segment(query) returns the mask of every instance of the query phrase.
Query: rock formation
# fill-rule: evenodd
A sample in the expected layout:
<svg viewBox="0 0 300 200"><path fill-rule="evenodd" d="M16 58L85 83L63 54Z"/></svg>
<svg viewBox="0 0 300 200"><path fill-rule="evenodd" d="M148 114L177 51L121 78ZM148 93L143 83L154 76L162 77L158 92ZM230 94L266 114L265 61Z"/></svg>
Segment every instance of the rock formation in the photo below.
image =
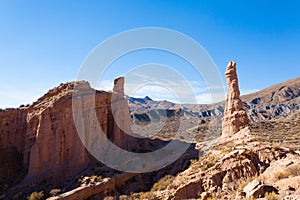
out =
<svg viewBox="0 0 300 200"><path fill-rule="evenodd" d="M28 171L26 175L25 181L33 182L36 180L40 180L45 177L50 177L54 180L59 183L63 182L67 178L84 169L94 158L91 157L78 136L73 117L74 112L79 112L79 110L72 108L72 97L74 84L76 84L76 90L80 90L80 97L73 99L73 103L77 103L82 106L84 123L86 133L92 133L97 123L91 120L90 109L95 109L98 122L106 136L114 143L122 148L129 149L136 144L131 143L127 144L127 137L126 132L130 132L130 116L128 104L124 97L124 78L119 78L115 80L114 92L97 91L91 88L88 82L82 81L63 84L51 90L31 105L14 109L0 110L0 153L8 148L14 147L22 156L21 162ZM118 98L114 98L114 93L121 93ZM90 108L93 100L96 108ZM15 156L18 160L10 162L19 162L19 156ZM8 181L15 177L11 177Z"/></svg>
<svg viewBox="0 0 300 200"><path fill-rule="evenodd" d="M230 136L236 133L242 129L248 126L249 121L246 112L243 108L243 104L240 98L240 93L238 83L238 79L236 69L236 63L232 61L230 61L226 69L225 75L228 89L228 91L226 99L226 103L224 112L224 116L222 124L222 136L225 137Z"/></svg>
<svg viewBox="0 0 300 200"><path fill-rule="evenodd" d="M116 79L115 78L114 83L113 92L124 94L124 84L125 80L124 77L120 77Z"/></svg>

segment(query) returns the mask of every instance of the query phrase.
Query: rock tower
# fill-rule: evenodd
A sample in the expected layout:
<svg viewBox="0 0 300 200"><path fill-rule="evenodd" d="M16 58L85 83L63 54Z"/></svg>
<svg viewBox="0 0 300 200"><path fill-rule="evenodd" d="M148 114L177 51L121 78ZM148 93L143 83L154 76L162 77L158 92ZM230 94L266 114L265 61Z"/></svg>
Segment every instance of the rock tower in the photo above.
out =
<svg viewBox="0 0 300 200"><path fill-rule="evenodd" d="M227 66L225 74L228 90L227 96L226 99L226 103L224 112L224 116L222 124L222 136L225 137L230 136L238 132L242 129L248 126L249 120L245 110L243 108L243 104L240 98L240 92L238 84L238 79L236 69L236 63L232 61L227 65Z"/></svg>

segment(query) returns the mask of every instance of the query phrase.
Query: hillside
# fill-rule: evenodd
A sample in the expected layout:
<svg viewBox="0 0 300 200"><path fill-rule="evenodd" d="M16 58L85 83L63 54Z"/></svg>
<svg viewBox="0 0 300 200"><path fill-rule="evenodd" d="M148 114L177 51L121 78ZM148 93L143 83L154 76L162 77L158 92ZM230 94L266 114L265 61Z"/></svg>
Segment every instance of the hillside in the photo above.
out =
<svg viewBox="0 0 300 200"><path fill-rule="evenodd" d="M180 120L181 128L176 131L186 135L186 139L190 141L195 139L198 141L202 138L213 137L212 134L216 137L220 135L221 131L221 120L223 116L225 102L222 102L210 105L201 105L185 104L181 105L166 101L154 101L147 97L147 101L143 101L142 99L128 97L132 118L132 123L133 131L138 134L143 129L147 131L142 134L149 136L157 134L161 137L169 137L175 135L169 132L176 132L170 127L174 127L175 120L173 120L170 126L164 121L171 121L171 119L177 117L169 114L167 118L165 112L174 113L181 116ZM263 122L266 123L271 120L275 120L287 117L300 110L300 77L272 86L252 94L241 96L247 114L252 124ZM144 128L147 124L147 129ZM159 131L157 127L161 128ZM177 110L175 112L171 110Z"/></svg>
<svg viewBox="0 0 300 200"><path fill-rule="evenodd" d="M74 82L63 84L50 90L33 104L13 109L0 110L0 199L25 199L29 197L36 199L179 199L187 198L214 199L240 199L270 195L292 199L299 199L300 191L298 183L300 179L299 171L300 129L300 91L300 78L294 79L273 86L253 94L242 96L243 104L251 121L250 126L227 138L221 137L221 121L224 109L224 102L211 105L179 105L166 101L153 101L150 97L140 98L124 97L124 79L120 78L115 81L113 92L98 91L91 88L87 82ZM85 122L84 130L93 146L106 146L97 134L96 122L98 122L106 137L113 143L121 148L134 153L145 153L155 151L174 141L178 144L186 144L190 147L173 163L155 171L144 173L130 173L116 170L100 162L90 154L80 140L74 121L74 116L80 115ZM146 167L150 168L157 163L165 160L164 153L150 160ZM119 167L128 165L132 160L125 157L120 159ZM96 120L89 112L95 103ZM110 152L109 157L119 158ZM71 108L74 103L80 107ZM119 127L125 126L126 131ZM74 93L79 92L74 99Z"/></svg>

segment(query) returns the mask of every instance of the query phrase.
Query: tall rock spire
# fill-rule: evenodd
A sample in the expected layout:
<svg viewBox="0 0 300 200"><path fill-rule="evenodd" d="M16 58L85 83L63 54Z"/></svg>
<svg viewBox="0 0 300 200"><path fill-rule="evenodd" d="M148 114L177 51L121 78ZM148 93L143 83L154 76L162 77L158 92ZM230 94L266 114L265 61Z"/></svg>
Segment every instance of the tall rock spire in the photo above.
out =
<svg viewBox="0 0 300 200"><path fill-rule="evenodd" d="M115 92L120 93L124 95L124 84L125 80L124 77L118 77L120 78L116 78L114 81L114 83L113 92Z"/></svg>
<svg viewBox="0 0 300 200"><path fill-rule="evenodd" d="M236 63L232 61L227 65L227 66L225 74L228 90L225 107L224 116L222 124L222 136L227 137L225 136L230 136L236 133L242 129L248 126L249 122L249 120L245 110L243 108L243 104L240 98L240 92L238 84L238 79L236 69Z"/></svg>

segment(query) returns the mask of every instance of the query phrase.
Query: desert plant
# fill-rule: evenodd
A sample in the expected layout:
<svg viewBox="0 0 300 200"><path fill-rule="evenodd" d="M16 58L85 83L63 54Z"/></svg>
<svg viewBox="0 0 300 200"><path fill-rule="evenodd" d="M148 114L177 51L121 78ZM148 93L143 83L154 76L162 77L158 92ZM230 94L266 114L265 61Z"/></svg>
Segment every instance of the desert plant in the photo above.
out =
<svg viewBox="0 0 300 200"><path fill-rule="evenodd" d="M146 193L142 193L139 197L139 199L152 200L157 200L158 199L156 195L152 192L144 192Z"/></svg>
<svg viewBox="0 0 300 200"><path fill-rule="evenodd" d="M165 177L161 178L158 182L154 184L151 190L154 191L159 191L167 189L168 186L171 185L175 177L170 175L166 175Z"/></svg>
<svg viewBox="0 0 300 200"><path fill-rule="evenodd" d="M62 191L59 189L53 189L49 192L50 196L55 196Z"/></svg>
<svg viewBox="0 0 300 200"><path fill-rule="evenodd" d="M43 191L39 191L41 192L34 192L30 194L27 198L29 200L40 200L44 198L44 194Z"/></svg>
<svg viewBox="0 0 300 200"><path fill-rule="evenodd" d="M265 195L265 199L268 200L278 200L278 198L276 194L274 193L276 192L272 192L270 193L266 192Z"/></svg>
<svg viewBox="0 0 300 200"><path fill-rule="evenodd" d="M91 183L95 183L100 182L103 180L101 176L99 176L93 175L92 177L91 175L90 181Z"/></svg>
<svg viewBox="0 0 300 200"><path fill-rule="evenodd" d="M207 200L216 200L216 198L212 197L208 197Z"/></svg>
<svg viewBox="0 0 300 200"><path fill-rule="evenodd" d="M275 178L279 180L287 178L292 174L288 171L279 171L275 173Z"/></svg>
<svg viewBox="0 0 300 200"><path fill-rule="evenodd" d="M299 165L295 165L290 167L289 166L288 171L294 176L300 176L300 166Z"/></svg>
<svg viewBox="0 0 300 200"><path fill-rule="evenodd" d="M254 200L255 199L254 196L250 196L250 197L245 198L248 200Z"/></svg>
<svg viewBox="0 0 300 200"><path fill-rule="evenodd" d="M242 191L244 188L249 182L248 180L244 180L246 181L242 181L239 186L238 189L240 191Z"/></svg>

